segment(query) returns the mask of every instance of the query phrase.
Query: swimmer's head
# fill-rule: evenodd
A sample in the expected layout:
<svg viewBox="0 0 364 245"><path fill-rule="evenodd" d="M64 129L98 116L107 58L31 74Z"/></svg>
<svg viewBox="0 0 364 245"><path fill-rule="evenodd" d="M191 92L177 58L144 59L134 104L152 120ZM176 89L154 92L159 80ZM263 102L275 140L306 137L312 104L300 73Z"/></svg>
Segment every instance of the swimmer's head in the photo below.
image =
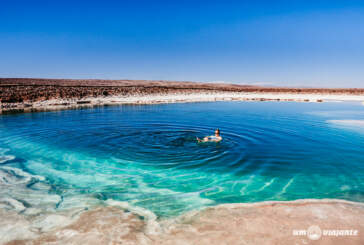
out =
<svg viewBox="0 0 364 245"><path fill-rule="evenodd" d="M220 136L220 131L221 130L217 129L215 131L215 136Z"/></svg>

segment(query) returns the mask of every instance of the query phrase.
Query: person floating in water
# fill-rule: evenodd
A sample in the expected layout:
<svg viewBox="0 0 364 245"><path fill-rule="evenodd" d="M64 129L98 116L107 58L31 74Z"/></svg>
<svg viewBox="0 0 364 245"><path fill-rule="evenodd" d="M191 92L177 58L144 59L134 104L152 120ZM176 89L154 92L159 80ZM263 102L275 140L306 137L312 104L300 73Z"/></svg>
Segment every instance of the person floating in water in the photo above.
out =
<svg viewBox="0 0 364 245"><path fill-rule="evenodd" d="M199 143L202 142L218 142L222 140L222 137L220 135L220 130L218 129L215 130L215 135L209 136L207 136L202 139L201 139L197 137L196 138Z"/></svg>

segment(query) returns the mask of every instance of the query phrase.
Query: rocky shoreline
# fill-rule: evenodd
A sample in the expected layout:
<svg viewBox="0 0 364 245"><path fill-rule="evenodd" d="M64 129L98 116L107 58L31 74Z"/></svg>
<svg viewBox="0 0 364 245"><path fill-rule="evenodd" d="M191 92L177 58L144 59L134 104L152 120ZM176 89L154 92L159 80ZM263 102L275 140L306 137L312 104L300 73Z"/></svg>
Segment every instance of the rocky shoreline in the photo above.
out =
<svg viewBox="0 0 364 245"><path fill-rule="evenodd" d="M264 101L268 100L281 101L293 101L320 102L333 100L348 101L364 101L364 89L335 89L313 88L289 88L269 87L251 86L243 85L188 82L126 80L93 80L37 79L0 78L0 112L25 112L57 110L85 107L126 104L144 104L167 103L189 102L222 101L236 100L241 101Z"/></svg>

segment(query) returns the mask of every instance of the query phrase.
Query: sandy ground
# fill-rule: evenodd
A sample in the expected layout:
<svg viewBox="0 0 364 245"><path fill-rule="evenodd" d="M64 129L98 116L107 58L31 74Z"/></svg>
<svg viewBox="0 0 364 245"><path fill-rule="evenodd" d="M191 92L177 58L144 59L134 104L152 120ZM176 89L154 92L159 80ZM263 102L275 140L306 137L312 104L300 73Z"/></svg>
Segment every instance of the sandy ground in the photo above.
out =
<svg viewBox="0 0 364 245"><path fill-rule="evenodd" d="M66 218L60 214L54 214L40 220L35 217L30 219L13 212L0 212L3 218L0 223L7 223L0 226L0 231L8 230L0 239L3 244L96 244L136 244L195 245L212 245L275 244L279 245L310 244L346 244L364 244L364 204L350 202L339 200L311 200L307 199L289 202L266 202L250 204L228 204L207 208L201 211L194 211L172 219L151 222L147 219L142 219L137 215L127 212L116 205L105 207L101 207L81 213L77 218Z"/></svg>

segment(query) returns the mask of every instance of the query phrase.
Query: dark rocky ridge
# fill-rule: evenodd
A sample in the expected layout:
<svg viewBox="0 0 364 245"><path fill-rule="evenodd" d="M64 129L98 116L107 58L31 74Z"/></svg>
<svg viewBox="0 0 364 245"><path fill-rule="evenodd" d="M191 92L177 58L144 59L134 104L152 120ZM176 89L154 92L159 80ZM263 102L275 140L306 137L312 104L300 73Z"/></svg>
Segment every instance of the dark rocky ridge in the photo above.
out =
<svg viewBox="0 0 364 245"><path fill-rule="evenodd" d="M269 87L216 83L183 82L161 81L131 80L90 80L58 79L15 78L0 78L0 99L2 103L16 103L40 101L54 99L81 99L87 97L94 97L118 95L137 95L158 94L181 93L196 93L209 91L220 92L218 91L231 92L292 93L311 93L364 95L364 89L338 89L316 88L299 88L277 87Z"/></svg>

